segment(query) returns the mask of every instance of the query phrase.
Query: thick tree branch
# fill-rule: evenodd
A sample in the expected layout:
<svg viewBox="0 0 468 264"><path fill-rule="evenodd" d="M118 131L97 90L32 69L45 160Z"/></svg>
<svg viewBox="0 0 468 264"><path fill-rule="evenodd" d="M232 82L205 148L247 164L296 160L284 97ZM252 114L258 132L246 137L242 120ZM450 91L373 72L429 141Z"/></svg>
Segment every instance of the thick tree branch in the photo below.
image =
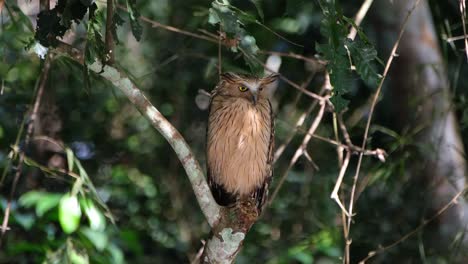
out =
<svg viewBox="0 0 468 264"><path fill-rule="evenodd" d="M88 68L105 79L109 81L117 88L124 93L133 104L151 123L164 137L171 145L183 166L191 183L198 202L210 226L213 227L218 222L220 215L220 208L215 201L208 186L201 168L198 162L195 158L189 146L181 135L172 125L150 102L140 90L132 82L129 78L115 68L107 65L103 66L100 62L96 62Z"/></svg>

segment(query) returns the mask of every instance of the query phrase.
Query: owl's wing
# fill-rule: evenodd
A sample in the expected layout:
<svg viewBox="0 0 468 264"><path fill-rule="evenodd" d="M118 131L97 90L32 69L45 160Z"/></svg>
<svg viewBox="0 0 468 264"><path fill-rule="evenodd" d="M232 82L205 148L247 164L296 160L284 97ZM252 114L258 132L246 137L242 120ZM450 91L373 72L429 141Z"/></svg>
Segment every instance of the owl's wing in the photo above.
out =
<svg viewBox="0 0 468 264"><path fill-rule="evenodd" d="M215 200L220 206L230 206L235 204L237 200L237 195L233 195L232 193L227 192L223 186L216 183L211 175L210 169L208 166L207 173L208 184L210 188L210 189Z"/></svg>
<svg viewBox="0 0 468 264"><path fill-rule="evenodd" d="M274 137L275 133L274 116L273 109L271 105L270 101L268 101L270 109L270 138L269 143L268 158L267 163L269 168L264 182L262 186L256 190L255 194L257 202L257 207L260 214L264 207L268 199L269 187L272 179L273 171L274 149Z"/></svg>
<svg viewBox="0 0 468 264"><path fill-rule="evenodd" d="M207 175L207 179L209 187L215 200L219 205L224 206L229 206L235 203L238 197L227 192L222 185L216 183L215 178L212 174L210 165L207 157L206 161ZM212 108L212 102L214 97L216 97L218 91L217 86L211 93L209 108L208 110L209 114L209 118L211 114ZM206 150L208 147L208 135L210 128L210 123L208 119L208 123L206 133Z"/></svg>

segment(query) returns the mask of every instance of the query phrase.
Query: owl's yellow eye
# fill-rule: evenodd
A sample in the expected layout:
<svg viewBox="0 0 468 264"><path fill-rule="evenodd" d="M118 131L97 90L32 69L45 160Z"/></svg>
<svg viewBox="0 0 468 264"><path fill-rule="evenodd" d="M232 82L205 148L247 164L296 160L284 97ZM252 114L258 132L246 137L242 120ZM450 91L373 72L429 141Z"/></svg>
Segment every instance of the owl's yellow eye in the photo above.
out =
<svg viewBox="0 0 468 264"><path fill-rule="evenodd" d="M248 88L244 86L239 86L239 90L242 92L244 92L248 90Z"/></svg>

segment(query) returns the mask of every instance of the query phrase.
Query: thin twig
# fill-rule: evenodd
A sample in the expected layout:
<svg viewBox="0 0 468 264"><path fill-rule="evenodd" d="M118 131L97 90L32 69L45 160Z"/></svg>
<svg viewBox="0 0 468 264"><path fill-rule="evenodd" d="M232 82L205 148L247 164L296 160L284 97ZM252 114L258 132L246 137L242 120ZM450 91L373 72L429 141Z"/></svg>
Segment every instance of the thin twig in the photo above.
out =
<svg viewBox="0 0 468 264"><path fill-rule="evenodd" d="M335 184L334 188L330 197L332 199L337 203L346 216L350 217L350 214L343 205L338 195L338 192L341 186L341 184L350 161L350 153L351 152L347 151L342 165L341 166L338 178Z"/></svg>
<svg viewBox="0 0 468 264"><path fill-rule="evenodd" d="M338 143L340 141L339 137L337 119L337 114L335 111L333 114L333 131L335 138L335 139ZM338 166L341 167L343 162L343 148L342 148L339 146L337 146L336 151L337 151L338 161Z"/></svg>
<svg viewBox="0 0 468 264"><path fill-rule="evenodd" d="M263 24L258 21L256 21L256 25L257 24L261 26L265 29L273 34L278 37L284 40L289 43L299 47L304 48L304 46L293 41L289 40L283 36L276 32L270 28Z"/></svg>
<svg viewBox="0 0 468 264"><path fill-rule="evenodd" d="M218 40L215 38L213 38L187 31L171 26L165 25L159 22L150 19L144 16L140 16L140 20L141 20L152 25L152 26L156 28L160 28L180 34L185 35L204 40L217 44L218 44ZM128 12L127 8L125 6L118 4L117 7L122 10L126 12Z"/></svg>
<svg viewBox="0 0 468 264"><path fill-rule="evenodd" d="M339 113L338 115L337 113L337 121L340 129L342 133L346 143L350 146L352 146L353 145L346 127L343 121L342 114L343 113Z"/></svg>
<svg viewBox="0 0 468 264"><path fill-rule="evenodd" d="M464 34L465 35L458 36L447 38L444 40L447 42L452 42L460 40L466 40L468 37L468 35Z"/></svg>
<svg viewBox="0 0 468 264"><path fill-rule="evenodd" d="M369 9L373 2L373 0L364 0L364 1L355 17L355 18L354 22L356 26L360 26ZM357 29L354 27L352 27L349 34L348 33L348 38L354 40L357 33Z"/></svg>

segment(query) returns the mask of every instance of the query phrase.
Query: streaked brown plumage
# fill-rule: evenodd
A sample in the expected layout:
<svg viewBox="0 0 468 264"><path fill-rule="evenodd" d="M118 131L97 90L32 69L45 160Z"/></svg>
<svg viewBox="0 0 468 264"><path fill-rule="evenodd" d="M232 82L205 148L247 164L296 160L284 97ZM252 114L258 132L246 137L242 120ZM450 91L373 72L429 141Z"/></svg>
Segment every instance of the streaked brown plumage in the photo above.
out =
<svg viewBox="0 0 468 264"><path fill-rule="evenodd" d="M207 136L207 159L208 181L214 197L221 206L230 206L240 200L254 198L260 212L267 196L268 186L271 180L274 138L274 120L271 105L266 95L266 90L277 78L276 73L264 78L259 78L231 73L225 73L212 93L210 107Z"/></svg>

